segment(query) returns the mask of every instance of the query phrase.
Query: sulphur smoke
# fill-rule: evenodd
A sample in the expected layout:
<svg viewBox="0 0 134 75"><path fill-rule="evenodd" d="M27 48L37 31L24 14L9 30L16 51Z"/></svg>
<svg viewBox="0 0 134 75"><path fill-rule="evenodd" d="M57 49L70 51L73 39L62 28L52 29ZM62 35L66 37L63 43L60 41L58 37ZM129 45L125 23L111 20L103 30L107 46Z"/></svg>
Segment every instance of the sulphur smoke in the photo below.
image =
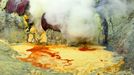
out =
<svg viewBox="0 0 134 75"><path fill-rule="evenodd" d="M126 0L100 0L100 3L99 1L97 7L96 5L96 1L94 0L30 0L30 12L33 17L36 26L39 32L40 31L41 33L42 29L40 21L41 23L41 20L42 14L45 13L44 19L46 19L46 22L49 24L54 25L52 26L58 25L58 27L63 35L67 40L69 42L83 42L81 41L88 42L96 43L98 42L98 38L102 28L101 27L98 17L99 17L98 12L102 14L101 15L105 16L110 15L120 15L122 12L122 16L124 14L126 14L127 10L127 4ZM105 10L106 9L108 10Z"/></svg>

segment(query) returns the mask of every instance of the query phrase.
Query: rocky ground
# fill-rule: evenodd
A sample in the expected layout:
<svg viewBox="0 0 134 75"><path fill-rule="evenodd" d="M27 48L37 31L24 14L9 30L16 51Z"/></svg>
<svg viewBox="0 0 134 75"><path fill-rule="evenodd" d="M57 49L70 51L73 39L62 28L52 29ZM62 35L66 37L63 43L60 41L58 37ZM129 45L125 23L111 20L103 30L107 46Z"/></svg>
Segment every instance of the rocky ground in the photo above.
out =
<svg viewBox="0 0 134 75"><path fill-rule="evenodd" d="M20 61L15 57L18 56L18 53L12 49L8 43L4 41L0 40L0 73L3 75L62 75L62 73L56 73L55 71L55 73L50 70L45 70L35 67L30 64ZM72 75L68 73L69 74L65 74L64 72L64 75Z"/></svg>
<svg viewBox="0 0 134 75"><path fill-rule="evenodd" d="M123 71L120 72L116 75L123 75L128 71L127 73L130 73L127 75L134 75L129 71L131 71L134 73L134 52L134 15L134 11L132 11L128 14L123 16L106 16L105 18L108 25L108 44L106 45L108 50L114 51L119 53L120 54L125 57L125 63L122 69ZM2 41L0 41L0 67L3 67L1 68L0 69L0 73L4 75L42 75L62 75L57 73L53 74L48 72L45 72L40 69L38 69L34 67L29 64L21 62L15 58L13 56L18 54L10 48L9 44L6 43ZM26 27L22 16L18 16L18 15L14 13L10 14L6 13L3 9L5 5L7 0L0 0L1 1L3 1L0 4L0 39L5 39L9 42L11 43L26 42L27 40L27 36ZM47 35L48 39L47 45L48 44L52 43L50 44L64 43L65 41L59 32L55 32L56 33L55 35L54 32L54 31L51 30L47 31L47 34L51 34L51 36ZM56 38L53 38L52 39L53 33ZM37 37L38 40L38 34L35 34ZM128 1L132 1L134 0L130 0ZM68 74L66 75L70 75L72 74ZM55 36L60 35L57 37ZM31 42L30 40L29 42ZM33 42L35 42L34 40Z"/></svg>

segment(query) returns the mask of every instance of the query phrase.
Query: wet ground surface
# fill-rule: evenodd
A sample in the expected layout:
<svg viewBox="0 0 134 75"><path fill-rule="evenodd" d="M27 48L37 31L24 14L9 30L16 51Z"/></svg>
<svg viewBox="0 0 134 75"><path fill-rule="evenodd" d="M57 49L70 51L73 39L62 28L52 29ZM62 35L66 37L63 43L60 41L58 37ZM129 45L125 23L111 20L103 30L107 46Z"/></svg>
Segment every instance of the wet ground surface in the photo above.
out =
<svg viewBox="0 0 134 75"><path fill-rule="evenodd" d="M26 44L21 43L23 44L16 45L12 45L12 48L20 54L21 56L18 57L18 59L24 62L27 62L33 65L33 66L40 67L42 69L50 69L56 72L63 73L72 73L74 75L86 75L91 73L95 73L96 74L105 72L107 73L111 73L118 72L120 69L120 67L123 63L123 57L122 57L115 53L105 50L104 49L105 47L100 46L96 46L78 47L69 47L62 45L44 46L46 45L35 45L24 43Z"/></svg>

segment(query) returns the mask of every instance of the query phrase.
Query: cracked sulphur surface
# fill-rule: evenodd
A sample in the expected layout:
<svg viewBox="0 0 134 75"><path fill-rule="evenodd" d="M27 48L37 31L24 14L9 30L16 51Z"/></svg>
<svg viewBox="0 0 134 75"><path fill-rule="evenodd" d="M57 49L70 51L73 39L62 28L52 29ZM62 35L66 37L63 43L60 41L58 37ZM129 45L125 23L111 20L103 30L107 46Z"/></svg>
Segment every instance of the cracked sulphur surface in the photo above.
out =
<svg viewBox="0 0 134 75"><path fill-rule="evenodd" d="M12 45L12 48L18 52L21 56L18 56L17 58L22 61L30 63L34 66L39 67L43 69L50 69L56 72L63 73L71 73L75 75L86 75L94 72L101 73L107 72L110 73L114 73L119 71L120 69L120 67L123 63L123 58L117 54L113 52L106 50L104 50L105 47L100 46L96 46L92 45L84 47L69 47L62 45L55 45L51 46L41 45L21 44L17 45Z"/></svg>

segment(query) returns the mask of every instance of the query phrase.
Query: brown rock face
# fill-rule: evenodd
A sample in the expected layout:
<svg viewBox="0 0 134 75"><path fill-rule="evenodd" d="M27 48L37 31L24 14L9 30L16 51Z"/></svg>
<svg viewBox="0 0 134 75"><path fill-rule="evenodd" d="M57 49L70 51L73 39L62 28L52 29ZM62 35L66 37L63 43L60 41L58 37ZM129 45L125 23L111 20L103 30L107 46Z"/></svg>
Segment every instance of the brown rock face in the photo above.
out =
<svg viewBox="0 0 134 75"><path fill-rule="evenodd" d="M46 31L47 29L51 29L55 31L60 31L59 26L57 25L54 26L47 23L46 19L44 18L45 16L45 12L42 16L41 20L41 24L44 30Z"/></svg>

